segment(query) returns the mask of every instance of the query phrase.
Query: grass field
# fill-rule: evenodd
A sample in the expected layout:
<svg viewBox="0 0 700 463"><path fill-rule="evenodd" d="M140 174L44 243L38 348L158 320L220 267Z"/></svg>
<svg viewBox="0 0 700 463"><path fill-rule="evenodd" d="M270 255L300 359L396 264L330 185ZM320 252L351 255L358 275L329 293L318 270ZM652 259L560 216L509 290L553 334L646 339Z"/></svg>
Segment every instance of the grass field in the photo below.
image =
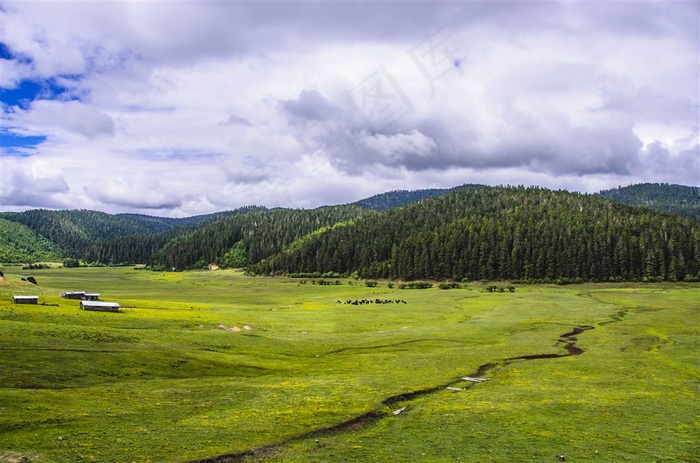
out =
<svg viewBox="0 0 700 463"><path fill-rule="evenodd" d="M344 280L338 286L323 286L282 278L251 278L234 271L159 273L129 268L48 269L31 271L39 286L24 282L18 267L5 267L0 287L0 462L122 462L259 461L292 462L378 461L383 462L549 462L564 454L569 462L700 462L700 406L700 286L687 284L539 286L518 286L515 292L485 293L480 283L457 289L399 290L382 283L374 289ZM101 300L120 302L121 313L81 312L78 302L57 296L70 289L101 293ZM375 299L405 300L399 303L350 305L336 301ZM39 295L40 305L12 304L12 295ZM491 378L480 384L460 380L467 375ZM584 352L577 351L564 349L567 342ZM592 327L574 335L575 327Z"/></svg>

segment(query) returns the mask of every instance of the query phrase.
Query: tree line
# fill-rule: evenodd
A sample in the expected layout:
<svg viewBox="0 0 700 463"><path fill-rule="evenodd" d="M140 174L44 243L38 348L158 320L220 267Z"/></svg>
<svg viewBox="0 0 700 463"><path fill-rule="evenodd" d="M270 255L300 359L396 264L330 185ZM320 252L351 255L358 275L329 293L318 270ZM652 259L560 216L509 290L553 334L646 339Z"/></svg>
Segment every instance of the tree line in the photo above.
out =
<svg viewBox="0 0 700 463"><path fill-rule="evenodd" d="M486 279L554 280L560 278L599 281L614 279L630 280L648 277L673 280L698 277L700 254L700 234L697 223L679 216L614 203L596 196L537 188L501 187L459 191L374 215L366 216L350 225L330 230L250 267L250 271L260 274L275 274L291 272L338 272L346 275L355 272L362 278L385 278L411 280L427 279L460 281Z"/></svg>
<svg viewBox="0 0 700 463"><path fill-rule="evenodd" d="M0 214L0 251L10 260L32 262L32 255L100 264L123 264L144 263L153 269L196 269L215 264L221 267L246 267L249 272L261 274L305 274L357 276L367 279L389 278L416 281L423 279L449 281L501 279L562 282L648 279L653 280L698 278L698 223L676 215L615 203L600 196L534 188L466 185L449 190L394 191L373 197L364 203L311 209L268 209L252 206L204 216L176 219L129 214L111 215L93 211L51 211L41 210ZM640 191L655 204L676 202L687 209L697 202L698 189L676 185L645 184L619 189L619 193Z"/></svg>

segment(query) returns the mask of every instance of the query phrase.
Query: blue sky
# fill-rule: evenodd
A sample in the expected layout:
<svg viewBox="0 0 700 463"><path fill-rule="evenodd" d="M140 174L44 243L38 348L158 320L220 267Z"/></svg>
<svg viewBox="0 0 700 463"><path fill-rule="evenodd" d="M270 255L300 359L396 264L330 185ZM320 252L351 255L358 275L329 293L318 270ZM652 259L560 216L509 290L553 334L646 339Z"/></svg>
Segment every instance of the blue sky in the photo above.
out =
<svg viewBox="0 0 700 463"><path fill-rule="evenodd" d="M60 99L64 96L66 89L55 84L51 78L45 79L22 79L11 85L0 87L0 100L5 108L17 107L23 109L30 109L33 101L41 99ZM46 141L47 137L43 135L29 135L22 131L20 127L12 128L3 126L0 130L0 144L3 148L3 156L29 156L34 154L37 146ZM0 42L0 59L15 62L31 65L32 60L24 56L14 56L11 51L4 43Z"/></svg>
<svg viewBox="0 0 700 463"><path fill-rule="evenodd" d="M698 2L609 1L605 2L318 2L22 2L0 2L0 100L2 109L0 211L34 208L78 208L172 216L193 215L249 205L309 207L350 202L389 190L446 187L467 183L536 185L588 192L640 182L700 183L698 116L700 51Z"/></svg>
<svg viewBox="0 0 700 463"><path fill-rule="evenodd" d="M33 81L25 80L20 82L13 88L0 88L0 100L4 105L26 107L37 97L41 90L41 86ZM19 136L7 131L3 128L0 132L0 144L3 148L3 155L21 155L23 152L17 148L32 148L46 140L45 136ZM12 61L13 57L9 49L2 43L0 43L0 59Z"/></svg>
<svg viewBox="0 0 700 463"><path fill-rule="evenodd" d="M0 88L0 101L8 107L15 107L23 109L29 109L33 101L40 99L53 99L58 97L63 93L63 89L52 85L51 82L39 82L32 80L24 80L12 88ZM22 132L21 128L11 128L3 127L0 131L0 144L3 148L3 155L8 155L27 156L32 154L37 146L46 141L47 137L44 135L28 135Z"/></svg>

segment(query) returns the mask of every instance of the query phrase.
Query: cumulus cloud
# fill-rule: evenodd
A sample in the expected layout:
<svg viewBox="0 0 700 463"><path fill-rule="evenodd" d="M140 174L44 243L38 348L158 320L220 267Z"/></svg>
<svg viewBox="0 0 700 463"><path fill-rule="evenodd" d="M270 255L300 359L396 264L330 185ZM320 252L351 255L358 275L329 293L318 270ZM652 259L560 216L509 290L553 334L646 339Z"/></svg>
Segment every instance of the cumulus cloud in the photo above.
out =
<svg viewBox="0 0 700 463"><path fill-rule="evenodd" d="M142 209L172 209L182 206L182 198L173 190L166 187L162 187L158 179L144 173L131 176L116 178L99 179L85 186L84 191L90 198L106 204Z"/></svg>
<svg viewBox="0 0 700 463"><path fill-rule="evenodd" d="M37 134L62 134L66 132L81 135L89 138L114 134L114 122L110 116L89 105L76 101L36 100L32 103L29 109L23 110L16 107L7 116L8 124L14 127L21 127L27 132Z"/></svg>
<svg viewBox="0 0 700 463"><path fill-rule="evenodd" d="M62 173L60 168L44 160L23 158L3 157L0 164L2 168L2 181L0 187L0 204L4 206L24 206L34 208L58 208L68 206L64 194L68 193L70 189Z"/></svg>
<svg viewBox="0 0 700 463"><path fill-rule="evenodd" d="M296 99L283 100L279 102L281 108L292 117L315 121L331 119L338 114L339 109L332 104L320 93L316 90L302 90Z"/></svg>
<svg viewBox="0 0 700 463"><path fill-rule="evenodd" d="M40 201L19 185L30 185L52 204L70 204L118 212L123 210L177 214L200 213L252 204L310 207L400 188L450 187L464 182L530 184L589 191L643 181L700 183L698 176L698 4L650 2L561 2L494 2L268 3L214 2L206 3L112 2L108 3L16 2L2 6L3 38L9 54L3 55L0 89L13 90L27 82L62 91L30 95L28 105L2 104L4 133L45 137L37 146L2 152L4 164L17 163L16 153L31 154L18 169L4 172L4 207L22 207ZM53 174L33 174L27 160L47 162L56 167Z"/></svg>
<svg viewBox="0 0 700 463"><path fill-rule="evenodd" d="M19 61L1 58L0 59L0 69L3 69L0 73L0 88L11 89L17 87L21 81L22 81L32 74L31 66L27 63Z"/></svg>
<svg viewBox="0 0 700 463"><path fill-rule="evenodd" d="M220 125L227 126L238 126L251 127L252 123L247 119L243 117L232 114L224 121L220 123Z"/></svg>
<svg viewBox="0 0 700 463"><path fill-rule="evenodd" d="M696 185L700 184L700 144L696 138L696 145L684 146L676 150L662 142L658 140L655 140L644 147L640 162L640 166L648 175L652 175L660 181Z"/></svg>
<svg viewBox="0 0 700 463"><path fill-rule="evenodd" d="M371 157L377 162L384 164L400 163L412 167L416 164L420 164L422 160L429 159L432 154L437 150L437 145L434 140L415 129L407 133L399 133L387 136L383 134L367 135L363 136L358 142L360 148L367 151Z"/></svg>

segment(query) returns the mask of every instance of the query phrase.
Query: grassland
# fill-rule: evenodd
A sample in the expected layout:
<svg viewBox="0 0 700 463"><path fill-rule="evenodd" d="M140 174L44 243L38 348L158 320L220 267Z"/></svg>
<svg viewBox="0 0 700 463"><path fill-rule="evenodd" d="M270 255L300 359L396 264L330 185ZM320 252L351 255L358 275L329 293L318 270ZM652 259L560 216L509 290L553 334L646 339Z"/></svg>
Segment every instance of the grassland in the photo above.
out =
<svg viewBox="0 0 700 463"><path fill-rule="evenodd" d="M158 273L124 267L33 270L38 287L22 281L19 267L4 267L5 280L0 281L0 462L21 456L36 462L133 462L248 461L303 462L369 461L392 462L548 462L565 453L567 461L695 462L700 460L698 406L700 387L700 286L687 284L540 286L521 286L513 293L485 293L479 283L453 290L405 290L355 285L321 286L292 279L250 278L234 271ZM86 290L123 306L120 314L79 311L78 302L58 297L65 290ZM584 353L570 356L562 336L581 326L594 328L568 338ZM12 304L12 294L40 295L40 306ZM403 300L407 303L349 305L336 301L378 299ZM459 380L476 373L491 379L479 384Z"/></svg>

